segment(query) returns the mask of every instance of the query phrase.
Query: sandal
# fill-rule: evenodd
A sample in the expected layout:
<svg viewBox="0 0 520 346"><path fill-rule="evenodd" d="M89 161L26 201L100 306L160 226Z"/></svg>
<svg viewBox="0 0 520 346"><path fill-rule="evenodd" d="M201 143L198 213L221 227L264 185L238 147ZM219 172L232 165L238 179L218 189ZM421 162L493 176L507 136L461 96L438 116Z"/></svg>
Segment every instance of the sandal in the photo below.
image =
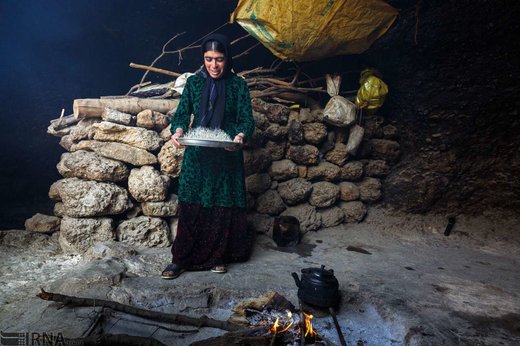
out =
<svg viewBox="0 0 520 346"><path fill-rule="evenodd" d="M227 269L225 265L216 265L218 266L214 266L211 270L211 272L216 273L222 274L227 272Z"/></svg>
<svg viewBox="0 0 520 346"><path fill-rule="evenodd" d="M163 271L161 275L162 279L175 279L185 271L185 269L181 267L181 266L174 263L171 263L167 265L167 266Z"/></svg>

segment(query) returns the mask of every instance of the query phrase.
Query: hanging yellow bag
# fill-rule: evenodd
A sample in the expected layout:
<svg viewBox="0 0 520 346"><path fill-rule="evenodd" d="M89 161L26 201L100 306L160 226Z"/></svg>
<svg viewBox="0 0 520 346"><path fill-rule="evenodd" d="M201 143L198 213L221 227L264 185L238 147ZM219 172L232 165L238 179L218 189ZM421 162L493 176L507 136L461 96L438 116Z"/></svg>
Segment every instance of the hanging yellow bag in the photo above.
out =
<svg viewBox="0 0 520 346"><path fill-rule="evenodd" d="M371 110L376 110L382 106L388 93L388 87L386 83L377 76L377 71L367 68L361 72L359 83L360 83L360 87L357 93L356 100L356 104L359 108L363 108Z"/></svg>

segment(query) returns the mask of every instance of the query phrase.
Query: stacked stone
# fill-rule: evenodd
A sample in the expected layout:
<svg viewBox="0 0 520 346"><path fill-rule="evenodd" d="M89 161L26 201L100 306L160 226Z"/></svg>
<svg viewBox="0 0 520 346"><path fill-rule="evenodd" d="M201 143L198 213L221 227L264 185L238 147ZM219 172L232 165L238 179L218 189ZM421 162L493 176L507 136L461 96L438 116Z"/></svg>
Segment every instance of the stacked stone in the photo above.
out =
<svg viewBox="0 0 520 346"><path fill-rule="evenodd" d="M51 186L48 196L55 201L54 214L61 218L59 240L62 248L69 253L83 253L95 243L116 240L138 247L165 247L170 245L175 236L178 206L175 183L180 173L184 149L175 148L169 139L171 135L169 124L171 116L150 110L129 114L106 108L100 118L85 118L72 127L50 132L61 137L60 145L67 150L56 167L63 178ZM391 125L384 126L381 117L370 117L363 122L364 140L354 156L349 151L347 144L351 127L339 127L326 123L321 108L292 110L286 106L252 99L256 126L254 134L244 150L246 181L248 196L248 225L258 232L270 232L275 216L295 216L299 221L303 232L337 225L343 222L360 222L367 212L367 206L381 200L381 179L389 173L391 165L396 164L400 151L396 128ZM54 218L46 223L57 223Z"/></svg>
<svg viewBox="0 0 520 346"><path fill-rule="evenodd" d="M95 243L116 240L138 247L164 247L170 245L173 237L171 230L176 230L177 198L169 189L171 176L161 171L161 156L165 155L161 149L170 136L169 127L170 116L155 111L145 110L137 114L128 114L107 108L100 118L84 118L75 126L53 133L61 137L60 145L68 151L61 155L57 168L63 178L50 186L49 197L56 202L53 214L61 218L59 240L62 249L68 253L83 253Z"/></svg>
<svg viewBox="0 0 520 346"><path fill-rule="evenodd" d="M339 127L326 123L323 114L323 109L316 107L312 109L304 108L294 111L283 105L266 103L258 99L253 99L253 104L256 129L245 155L246 182L248 193L248 224L258 232L270 232L275 216L295 216L300 222L302 232L312 231L344 223L361 222L366 215L368 206L381 200L382 196L382 186L381 181L390 171L390 167L397 162L400 154L400 147L397 141L397 129L391 124L384 125L384 118L375 116L366 117L363 121L364 135L362 142L355 155L349 152L347 145L351 126Z"/></svg>

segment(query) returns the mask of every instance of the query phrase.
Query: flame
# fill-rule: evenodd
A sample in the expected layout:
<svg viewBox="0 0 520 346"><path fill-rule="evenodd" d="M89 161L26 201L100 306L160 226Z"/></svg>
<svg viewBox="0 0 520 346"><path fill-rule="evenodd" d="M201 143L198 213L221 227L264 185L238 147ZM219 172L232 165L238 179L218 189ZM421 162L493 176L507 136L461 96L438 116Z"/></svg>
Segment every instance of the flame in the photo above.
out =
<svg viewBox="0 0 520 346"><path fill-rule="evenodd" d="M309 335L310 336L316 336L317 334L313 329L311 321L314 316L310 314L306 314L304 311L303 314L305 318L305 333L304 335L305 337Z"/></svg>
<svg viewBox="0 0 520 346"><path fill-rule="evenodd" d="M273 326L271 327L270 331L276 334L277 333L277 329L279 326L279 318L276 318L276 319Z"/></svg>
<svg viewBox="0 0 520 346"><path fill-rule="evenodd" d="M289 311L287 311L287 315L291 322L289 323L284 327L280 330L277 329L280 327L280 323L279 318L276 318L276 319L273 326L269 330L275 334L278 333L282 333L290 329L294 322L292 320L292 313Z"/></svg>

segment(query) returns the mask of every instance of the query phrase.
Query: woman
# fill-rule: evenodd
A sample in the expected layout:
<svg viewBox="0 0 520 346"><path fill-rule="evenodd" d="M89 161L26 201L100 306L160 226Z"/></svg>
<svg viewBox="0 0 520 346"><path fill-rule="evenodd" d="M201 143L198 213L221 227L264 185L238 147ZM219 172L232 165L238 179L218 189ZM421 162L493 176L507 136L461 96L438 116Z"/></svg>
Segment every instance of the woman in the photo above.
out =
<svg viewBox="0 0 520 346"><path fill-rule="evenodd" d="M253 242L253 233L246 230L246 197L242 149L227 149L189 146L185 149L178 190L179 214L177 235L172 247L173 260L162 273L163 279L174 279L186 270L211 270L217 273L225 273L227 264L234 261L245 261L249 256ZM194 114L193 127L203 127L223 130L237 143L243 144L251 135L254 129L250 97L246 82L232 72L232 60L229 41L224 35L214 34L206 38L202 43L204 65L200 72L188 78L177 109L171 124L172 135L171 140L176 147L183 147L178 141L188 130L191 114Z"/></svg>

